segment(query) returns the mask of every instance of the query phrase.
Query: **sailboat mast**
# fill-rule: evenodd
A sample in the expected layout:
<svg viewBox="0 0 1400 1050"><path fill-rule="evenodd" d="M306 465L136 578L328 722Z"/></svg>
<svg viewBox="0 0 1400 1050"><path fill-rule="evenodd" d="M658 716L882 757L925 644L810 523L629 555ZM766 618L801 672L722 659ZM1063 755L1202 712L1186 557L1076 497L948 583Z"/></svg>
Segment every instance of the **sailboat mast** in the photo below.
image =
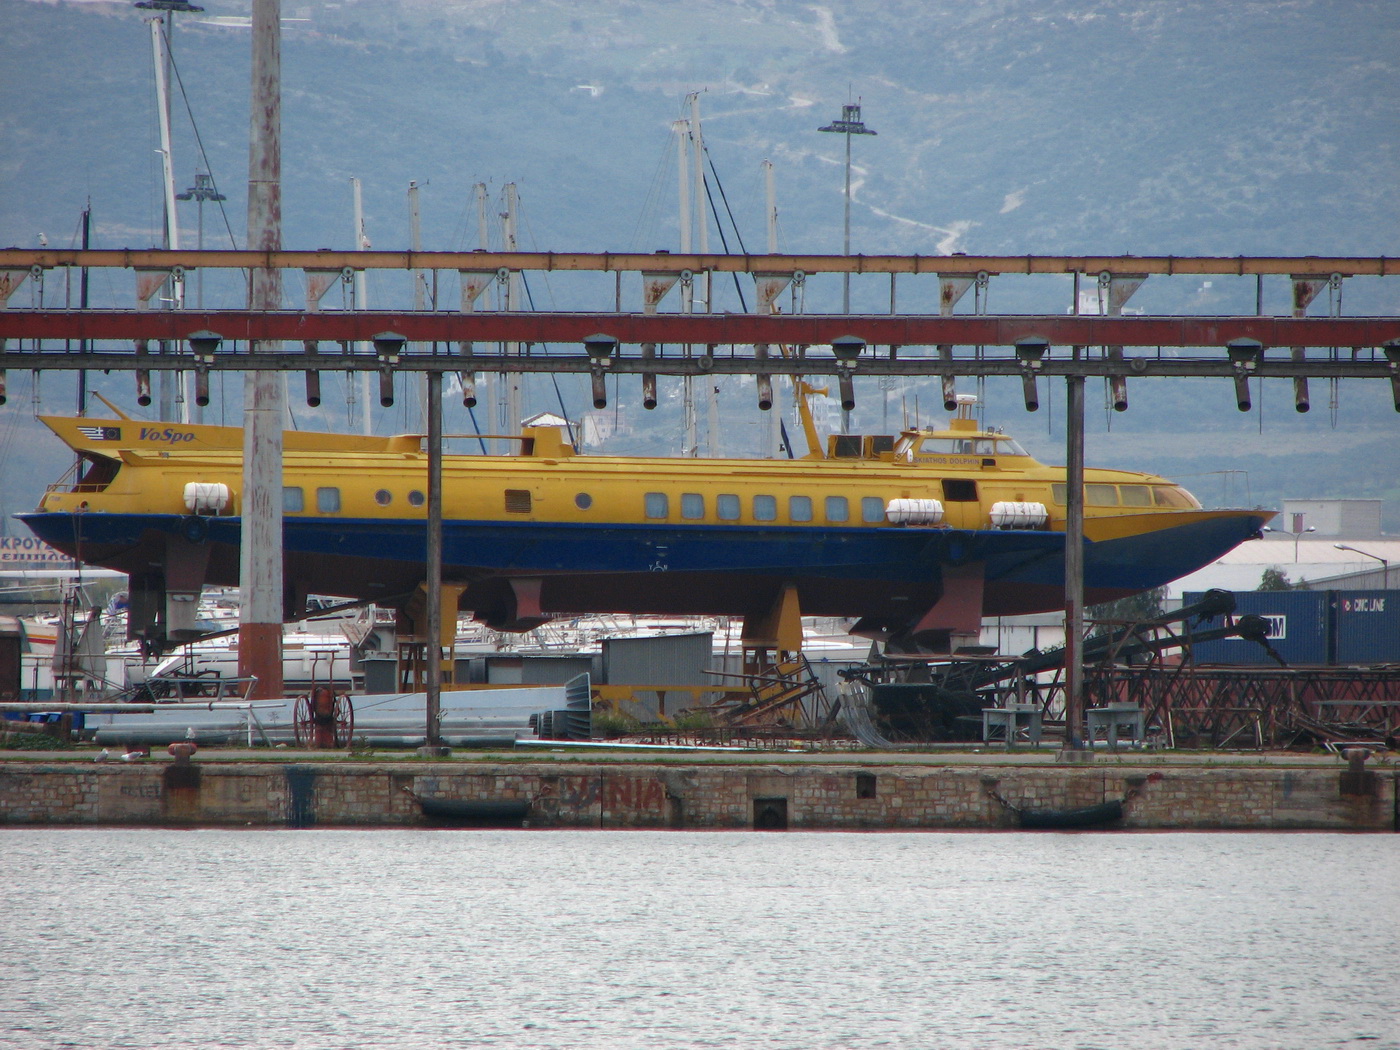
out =
<svg viewBox="0 0 1400 1050"><path fill-rule="evenodd" d="M489 197L487 185L483 182L478 182L474 187L477 210L478 237L479 247L482 251L490 251ZM484 373L481 377L485 388L483 397L477 403L484 403L487 432L491 431L493 426L498 383L498 377L493 373ZM493 440L491 447L494 452L498 448Z"/></svg>
<svg viewBox="0 0 1400 1050"><path fill-rule="evenodd" d="M681 118L673 126L677 133L678 165L679 180L678 184L680 253L687 256L692 250L692 223L690 193L692 178L689 156L689 121ZM684 435L682 455L695 456L698 450L697 424L694 410L693 377L687 375L682 378ZM691 313L693 308L693 290L682 277L681 308L682 313ZM691 356L693 346L685 343L683 350L685 356Z"/></svg>
<svg viewBox="0 0 1400 1050"><path fill-rule="evenodd" d="M79 416L85 416L87 405L87 370L79 370L77 392L77 411ZM81 245L84 250L89 249L91 244L91 205L90 198L82 214L82 234ZM89 290L90 280L88 267L84 266L81 270L79 296L81 309L86 310L89 305ZM79 341L79 351L84 354L89 351L90 343L86 338Z"/></svg>
<svg viewBox="0 0 1400 1050"><path fill-rule="evenodd" d="M761 164L765 190L765 209L767 233L767 253L772 255L778 252L777 213L774 172L772 160L765 159ZM763 414L763 438L764 454L765 458L777 458L779 452L782 412L780 407L777 411L772 411ZM771 312L777 312L776 302L771 302L768 307Z"/></svg>
<svg viewBox="0 0 1400 1050"><path fill-rule="evenodd" d="M351 177L352 191L355 251L368 251L372 244L366 232L363 209L361 183L359 177ZM359 373L361 417L362 433L368 437L372 432L372 423L370 415L370 372L363 371ZM362 311L368 309L367 273L362 267L354 273L354 298L356 309ZM367 342L359 341L356 347L356 353L369 353ZM348 381L353 384L356 380L352 377Z"/></svg>
<svg viewBox="0 0 1400 1050"><path fill-rule="evenodd" d="M169 56L165 46L164 19L156 17L149 20L153 53L153 63L157 96L157 116L161 144L163 200L164 204L163 247L178 251L180 241L176 205L170 108L169 77ZM172 420L172 386L185 380L183 373L172 373L162 370L159 379L159 413L162 420ZM171 278L169 304L171 308L180 309L183 288L182 281ZM181 398L182 422L188 422L188 399ZM169 344L162 342L162 352L168 352Z"/></svg>
<svg viewBox="0 0 1400 1050"><path fill-rule="evenodd" d="M521 373L511 373L501 377L505 390L501 433L511 435L519 433L523 415ZM517 224L517 213L518 201L516 183L505 184L504 241L504 251L511 252L518 251ZM507 277L505 310L509 312L519 311L520 307L520 274L513 269ZM521 345L517 342L506 343L506 355L519 355Z"/></svg>
<svg viewBox="0 0 1400 1050"><path fill-rule="evenodd" d="M704 175L704 143L700 111L699 92L693 92L689 97L691 114L690 127L694 189L693 201L698 239L698 252L703 255L708 255L708 199ZM719 422L718 417L718 378L706 378L707 424L707 453L711 458L718 455ZM707 313L712 310L710 275L708 271L697 269L694 278L695 300L701 311Z"/></svg>
<svg viewBox="0 0 1400 1050"><path fill-rule="evenodd" d="M164 211L164 247L177 251L180 246L176 204L171 125L169 87L167 76L167 57L164 46L163 19L153 17L150 22L157 96L157 104L162 163Z"/></svg>
<svg viewBox="0 0 1400 1050"><path fill-rule="evenodd" d="M699 92L690 94L690 132L694 189L693 198L693 207L698 238L697 249L701 255L708 254L708 225L704 173L704 149L700 113ZM709 300L708 273L695 272L695 295L697 303L703 303L703 312L709 312L710 307Z"/></svg>
<svg viewBox="0 0 1400 1050"><path fill-rule="evenodd" d="M407 193L410 217L410 247L413 253L422 252L420 189L416 181L410 181ZM426 279L425 270L415 268L412 272L413 290L413 310L420 313L424 308ZM419 417L423 432L427 430L428 405L427 374L423 373L419 381L419 395L418 399Z"/></svg>

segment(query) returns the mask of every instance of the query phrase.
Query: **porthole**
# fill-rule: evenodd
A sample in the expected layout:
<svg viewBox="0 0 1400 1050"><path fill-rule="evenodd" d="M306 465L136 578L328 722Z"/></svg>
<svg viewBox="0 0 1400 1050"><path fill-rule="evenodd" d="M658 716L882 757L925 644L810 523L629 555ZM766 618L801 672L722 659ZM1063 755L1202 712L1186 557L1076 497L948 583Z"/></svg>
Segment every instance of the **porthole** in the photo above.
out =
<svg viewBox="0 0 1400 1050"><path fill-rule="evenodd" d="M408 494L408 502L415 507L420 507L424 505L426 501L426 496L421 491L415 490L411 490Z"/></svg>
<svg viewBox="0 0 1400 1050"><path fill-rule="evenodd" d="M587 493L578 493L575 497L575 504L579 509L586 510L590 508L593 501L591 495Z"/></svg>
<svg viewBox="0 0 1400 1050"><path fill-rule="evenodd" d="M392 500L392 495L388 490L380 489L375 492L374 498L377 504L381 506L388 506Z"/></svg>

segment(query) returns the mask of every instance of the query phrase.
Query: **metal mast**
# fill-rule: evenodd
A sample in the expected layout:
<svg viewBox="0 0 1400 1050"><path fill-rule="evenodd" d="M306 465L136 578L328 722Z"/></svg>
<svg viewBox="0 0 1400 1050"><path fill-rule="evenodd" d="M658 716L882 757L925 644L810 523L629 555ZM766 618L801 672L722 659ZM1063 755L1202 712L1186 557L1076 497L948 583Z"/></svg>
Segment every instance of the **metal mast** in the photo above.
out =
<svg viewBox="0 0 1400 1050"><path fill-rule="evenodd" d="M221 202L226 200L225 196L219 193L210 173L196 171L195 184L174 198L178 201L187 201L192 199L197 201L197 249L203 250L203 209L205 201ZM204 267L197 270L197 307L202 310L204 306L203 292L204 282ZM193 411L193 422L204 423L204 408L197 397Z"/></svg>
<svg viewBox="0 0 1400 1050"><path fill-rule="evenodd" d="M177 249L179 245L178 225L175 204L171 126L171 108L170 85L172 77L176 12L193 13L202 12L205 8L180 0L140 0L132 6L139 9L163 12L150 18L155 74L156 78L163 165L163 191L164 211L163 238L165 248ZM159 415L162 420L170 420L172 413L172 383L183 383L185 374L162 371L159 380ZM181 307L183 287L179 280L171 278L171 304L177 309ZM188 422L188 399L182 397L183 422ZM169 351L169 343L161 342L161 353Z"/></svg>
<svg viewBox="0 0 1400 1050"><path fill-rule="evenodd" d="M519 434L523 416L522 377L520 373L514 372L501 377L504 387L502 428L501 433L511 435ZM504 185L505 209L503 215L504 251L511 252L518 251L518 201L516 184L512 182ZM506 279L506 295L505 310L510 313L521 309L520 293L521 274L512 268ZM519 356L521 352L521 343L509 342L504 350L508 356Z"/></svg>
<svg viewBox="0 0 1400 1050"><path fill-rule="evenodd" d="M766 159L760 163L764 179L767 246L768 255L776 255L778 251L778 229L776 195L773 162ZM781 409L776 412L771 411L763 415L763 457L768 458L777 458L779 454L782 413ZM769 307L770 312L778 312L777 302L772 302Z"/></svg>
<svg viewBox="0 0 1400 1050"><path fill-rule="evenodd" d="M350 181L352 189L355 251L368 251L372 246L366 231L363 209L361 182L358 177L352 177ZM372 433L372 421L370 413L371 379L369 372L363 372L359 377L362 434L368 436ZM356 267L354 273L354 300L357 310L367 310L369 305L366 270ZM369 353L368 342L359 341L356 347L356 353ZM348 379L351 384L356 380Z"/></svg>
<svg viewBox="0 0 1400 1050"><path fill-rule="evenodd" d="M694 188L693 205L698 240L697 247L702 255L708 254L708 198L704 174L705 152L698 91L689 95L691 117L690 132ZM712 458L719 454L718 379L706 379L707 420L707 454ZM712 311L711 292L711 278L708 270L694 274L694 298L702 313Z"/></svg>
<svg viewBox="0 0 1400 1050"><path fill-rule="evenodd" d="M407 193L410 221L410 248L414 253L422 252L420 196L420 188L417 181L410 181ZM413 292L413 307L415 311L423 311L425 303L426 276L424 270L416 269L412 272ZM427 430L428 398L426 375L419 383L417 406L419 410L419 419L424 429Z"/></svg>
<svg viewBox="0 0 1400 1050"><path fill-rule="evenodd" d="M688 151L690 138L689 121L681 118L673 126L677 132L678 162L679 244L681 255L691 253L693 223L690 192L692 183ZM684 433L682 455L695 457L698 453L697 421L695 414L693 394L693 377L687 374L682 380ZM693 273L688 277L682 274L681 312L690 314L693 309ZM685 356L690 357L692 346L687 343L684 348Z"/></svg>
<svg viewBox="0 0 1400 1050"><path fill-rule="evenodd" d="M489 251L490 224L489 211L490 205L488 189L486 183L478 182L474 187L477 216L479 251L484 252ZM496 391L504 377L494 373L484 373L481 378L485 388L484 395L486 426L487 432L492 430L498 409L496 405ZM494 450L499 450L497 443L493 440L490 447Z"/></svg>

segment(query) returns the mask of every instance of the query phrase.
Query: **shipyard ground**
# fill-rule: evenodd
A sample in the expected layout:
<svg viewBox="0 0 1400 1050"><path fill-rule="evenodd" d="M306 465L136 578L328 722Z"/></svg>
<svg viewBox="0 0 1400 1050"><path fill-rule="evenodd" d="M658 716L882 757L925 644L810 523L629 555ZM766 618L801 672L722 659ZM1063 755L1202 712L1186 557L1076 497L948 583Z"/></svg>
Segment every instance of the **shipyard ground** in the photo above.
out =
<svg viewBox="0 0 1400 1050"><path fill-rule="evenodd" d="M880 830L1018 829L1030 816L1087 814L1112 807L1118 815L1096 826L1128 830L1400 830L1400 761L1380 750L1361 762L1334 753L1098 750L1085 761L1065 761L1058 749L949 747L911 751L655 751L601 749L456 750L444 757L424 758L411 751L340 751L201 749L190 761L178 761L161 750L130 762L89 746L65 751L0 751L0 824L12 826L257 827L354 827L505 826L530 828Z"/></svg>

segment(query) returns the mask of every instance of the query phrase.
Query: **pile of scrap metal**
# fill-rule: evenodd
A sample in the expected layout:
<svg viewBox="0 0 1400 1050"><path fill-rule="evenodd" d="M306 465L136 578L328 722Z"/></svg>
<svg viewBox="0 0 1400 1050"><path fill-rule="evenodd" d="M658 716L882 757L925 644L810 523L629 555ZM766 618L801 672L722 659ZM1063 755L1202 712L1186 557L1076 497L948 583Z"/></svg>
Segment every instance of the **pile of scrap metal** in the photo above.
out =
<svg viewBox="0 0 1400 1050"><path fill-rule="evenodd" d="M937 663L887 655L838 674L862 686L867 709L863 714L856 710L862 699L848 692L843 698L843 723L861 742L871 746L886 746L893 743L970 742L982 740L982 709L1011 701L1040 704L1050 728L1058 716L1062 728L1064 648L1033 650L1010 660L973 657ZM1085 665L1116 666L1149 664L1171 650L1188 650L1193 643L1235 636L1258 643L1280 665L1287 666L1267 641L1268 621L1256 615L1233 616L1236 604L1232 593L1214 589L1188 607L1137 622L1107 624L1108 631L1086 639L1082 651ZM1198 629L1208 620L1223 616L1227 622L1223 626Z"/></svg>
<svg viewBox="0 0 1400 1050"><path fill-rule="evenodd" d="M737 674L706 670L707 675L730 680L721 699L705 708L716 727L727 730L741 728L759 734L774 732L791 735L799 730L822 726L826 722L822 684L814 674L806 657L799 654L782 654L774 662L758 662Z"/></svg>

